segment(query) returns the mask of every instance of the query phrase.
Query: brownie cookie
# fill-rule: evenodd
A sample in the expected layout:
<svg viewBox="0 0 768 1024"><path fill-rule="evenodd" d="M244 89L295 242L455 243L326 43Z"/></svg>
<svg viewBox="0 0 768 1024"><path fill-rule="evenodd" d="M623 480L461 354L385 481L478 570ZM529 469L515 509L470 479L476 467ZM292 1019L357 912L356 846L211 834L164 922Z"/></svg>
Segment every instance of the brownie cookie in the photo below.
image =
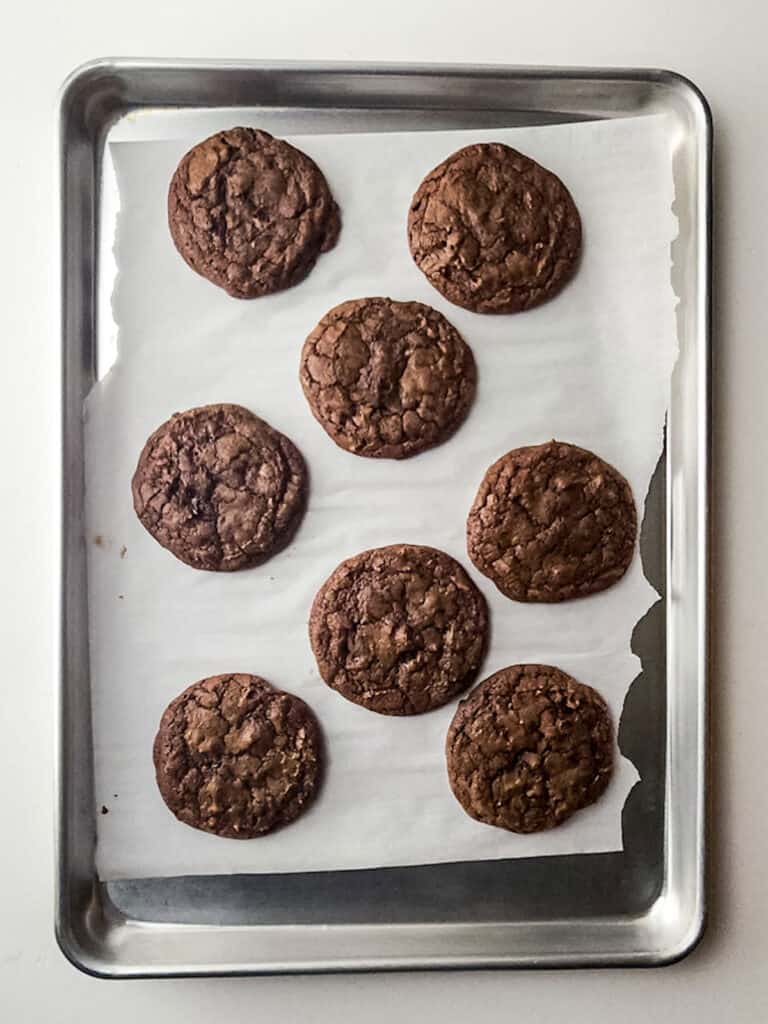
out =
<svg viewBox="0 0 768 1024"><path fill-rule="evenodd" d="M163 714L153 748L157 785L167 806L180 821L195 828L224 837L246 839L262 835L297 818L311 802L320 783L322 754L320 730L311 709L298 697L276 689L257 676L243 674L213 676L191 685L172 701Z"/></svg>
<svg viewBox="0 0 768 1024"><path fill-rule="evenodd" d="M230 571L253 566L267 559L289 541L303 514L306 496L306 472L302 456L290 440L238 404L207 405L176 414L153 433L143 448L132 482L134 508L141 522L157 541L182 561L197 569Z"/></svg>
<svg viewBox="0 0 768 1024"><path fill-rule="evenodd" d="M624 575L633 557L637 531L637 515L630 485L618 471L590 451L554 440L545 444L512 450L493 464L485 475L467 519L468 552L475 566L509 598L529 602L556 602L589 595L610 587Z"/></svg>
<svg viewBox="0 0 768 1024"><path fill-rule="evenodd" d="M559 825L577 811L597 801L610 781L613 757L613 731L609 711L599 693L552 666L528 664L506 667L481 683L459 705L449 729L446 744L448 774L452 791L468 815L476 820L519 833L537 832Z"/></svg>
<svg viewBox="0 0 768 1024"><path fill-rule="evenodd" d="M269 294L299 283L313 267L320 253L333 249L340 231L340 214L322 172L306 154L267 133L249 128L235 128L215 134L191 149L182 159L169 186L168 217L171 236L180 254L193 269L237 298L252 298Z"/></svg>
<svg viewBox="0 0 768 1024"><path fill-rule="evenodd" d="M425 176L412 201L408 221L409 244L414 260L432 284L450 302L479 313L515 313L535 306L554 296L574 273L581 245L581 221L572 197L558 177L526 156L499 142L464 146Z"/></svg>
<svg viewBox="0 0 768 1024"><path fill-rule="evenodd" d="M353 702L379 713L394 715L417 714L444 705L473 681L485 651L488 622L485 600L459 564L447 554L429 547L399 544L366 551L341 563L321 588L314 601L310 618L310 639L321 676L327 684Z"/></svg>
<svg viewBox="0 0 768 1024"><path fill-rule="evenodd" d="M439 312L419 302L399 302L386 298L365 298L344 302L329 311L307 338L302 352L300 381L314 416L339 446L358 455L402 459L441 443L455 431L466 415L475 394L476 372L473 355L458 332Z"/></svg>

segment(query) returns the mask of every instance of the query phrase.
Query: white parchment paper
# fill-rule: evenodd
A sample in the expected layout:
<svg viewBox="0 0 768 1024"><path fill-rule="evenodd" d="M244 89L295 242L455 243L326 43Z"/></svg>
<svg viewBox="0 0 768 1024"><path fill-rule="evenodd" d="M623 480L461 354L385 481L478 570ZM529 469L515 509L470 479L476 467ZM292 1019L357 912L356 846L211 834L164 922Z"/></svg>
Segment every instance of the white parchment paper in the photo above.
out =
<svg viewBox="0 0 768 1024"><path fill-rule="evenodd" d="M307 614L316 589L341 559L369 547L401 541L437 545L461 561L488 597L493 638L480 678L510 663L536 661L555 664L602 692L618 725L626 690L641 668L630 648L631 631L658 596L645 579L638 554L623 582L598 596L557 606L525 605L507 600L468 563L464 540L465 517L486 467L509 448L558 438L595 450L627 475L641 510L660 451L670 375L676 355L675 302L670 282L670 245L676 233L668 126L660 116L625 121L470 132L318 136L291 139L319 162L342 209L343 228L338 248L322 257L306 282L275 297L235 301L191 271L173 249L166 225L166 185L192 139L112 145L120 199L113 308L119 331L119 358L86 403L87 525L96 800L99 807L97 865L102 879L209 873L329 870L618 850L622 847L621 810L638 773L621 756L605 798L550 833L520 837L471 821L449 792L442 746L454 706L403 720L375 715L344 700L319 680L307 638ZM507 141L556 171L572 191L584 223L584 254L576 278L553 302L518 316L479 316L452 306L430 287L409 257L404 226L410 197L426 171L460 146L475 141ZM240 402L289 435L301 447L312 473L309 510L294 543L263 566L234 574L199 573L180 563L147 535L132 511L130 480L144 440L172 412L210 402ZM254 672L308 700L321 721L327 741L328 771L321 795L310 811L289 828L253 841L225 840L186 828L167 811L154 783L151 744L164 707L183 687L205 676L230 671ZM425 301L445 313L473 348L479 371L478 397L466 423L449 443L407 461L366 460L338 450L311 416L297 381L303 339L325 311L343 299L371 295Z"/></svg>

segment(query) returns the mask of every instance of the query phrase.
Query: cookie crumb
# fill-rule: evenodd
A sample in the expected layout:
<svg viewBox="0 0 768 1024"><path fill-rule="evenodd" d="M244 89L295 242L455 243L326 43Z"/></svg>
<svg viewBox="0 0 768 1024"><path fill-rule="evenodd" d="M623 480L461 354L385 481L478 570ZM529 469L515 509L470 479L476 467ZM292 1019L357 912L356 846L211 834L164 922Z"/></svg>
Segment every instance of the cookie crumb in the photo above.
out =
<svg viewBox="0 0 768 1024"><path fill-rule="evenodd" d="M104 537L100 534L96 534L93 539L94 545L101 548L105 548L105 542Z"/></svg>

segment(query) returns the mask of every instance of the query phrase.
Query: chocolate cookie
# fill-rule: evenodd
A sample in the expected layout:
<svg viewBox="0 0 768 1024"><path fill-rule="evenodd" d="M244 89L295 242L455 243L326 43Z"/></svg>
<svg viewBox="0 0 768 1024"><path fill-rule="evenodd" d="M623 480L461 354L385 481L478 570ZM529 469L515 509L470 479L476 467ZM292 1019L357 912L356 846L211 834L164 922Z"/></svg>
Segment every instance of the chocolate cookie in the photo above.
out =
<svg viewBox="0 0 768 1024"><path fill-rule="evenodd" d="M581 245L581 219L572 198L558 177L529 158L502 143L464 146L425 176L412 201L408 221L409 246L415 262L437 290L451 302L478 313L514 313L534 307L556 294L574 273Z"/></svg>
<svg viewBox="0 0 768 1024"><path fill-rule="evenodd" d="M598 693L555 667L529 664L506 667L481 683L460 703L448 731L446 746L448 774L452 791L469 816L481 822L519 833L532 833L560 825L575 812L597 801L610 781L613 757L613 732L609 711Z"/></svg>
<svg viewBox="0 0 768 1024"><path fill-rule="evenodd" d="M307 338L302 353L300 377L304 393L317 420L339 446L360 456L403 459L440 443L455 431L466 415L475 394L476 370L472 353L457 331L439 312L419 302L399 302L386 298L364 298L345 302L331 309Z"/></svg>
<svg viewBox="0 0 768 1024"><path fill-rule="evenodd" d="M467 519L468 552L475 566L495 583L501 592L514 600L532 602L556 602L592 594L610 587L624 575L633 557L637 530L637 515L630 485L618 471L590 451L554 440L543 445L514 449L495 462L486 473Z"/></svg>
<svg viewBox="0 0 768 1024"><path fill-rule="evenodd" d="M132 481L134 508L140 520L157 541L182 561L197 569L230 571L253 566L267 559L289 541L303 514L306 495L306 472L302 456L289 439L241 406L226 404L205 406L178 413L156 430L145 444Z"/></svg>
<svg viewBox="0 0 768 1024"><path fill-rule="evenodd" d="M213 676L191 685L174 699L163 713L153 750L157 784L167 806L180 821L195 828L224 837L246 839L262 835L297 818L311 802L320 783L322 754L320 730L311 709L298 697L276 689L257 676L243 674Z"/></svg>
<svg viewBox="0 0 768 1024"><path fill-rule="evenodd" d="M321 588L314 601L310 618L310 639L322 679L349 700L381 714L399 715L418 714L445 704L473 681L485 651L488 622L485 600L459 564L447 554L429 547L399 544L366 551L341 563Z"/></svg>
<svg viewBox="0 0 768 1024"><path fill-rule="evenodd" d="M233 128L214 135L192 148L182 159L169 185L168 216L171 235L180 254L193 269L237 298L252 298L269 294L299 283L311 270L320 254L334 248L340 229L340 214L322 172L306 154L267 133L249 128Z"/></svg>

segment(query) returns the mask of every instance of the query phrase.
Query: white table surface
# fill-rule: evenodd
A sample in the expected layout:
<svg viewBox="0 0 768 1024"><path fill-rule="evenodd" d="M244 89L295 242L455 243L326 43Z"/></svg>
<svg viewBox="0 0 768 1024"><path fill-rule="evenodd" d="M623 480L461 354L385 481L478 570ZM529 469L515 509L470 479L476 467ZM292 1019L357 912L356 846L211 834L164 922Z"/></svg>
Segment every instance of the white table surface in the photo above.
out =
<svg viewBox="0 0 768 1024"><path fill-rule="evenodd" d="M221 0L135 0L119 5L106 0L27 1L4 6L0 42L0 416L4 473L0 514L3 690L0 706L0 788L3 823L0 862L0 1020L30 1022L239 1021L454 1021L494 1019L636 1022L651 1020L761 1022L768 1020L766 868L768 861L765 786L768 687L764 659L768 410L764 394L768 375L768 172L768 96L764 68L768 7L763 0L527 0L392 0L372 5L362 0ZM702 87L713 108L716 130L715 406L716 410L712 715L712 824L709 928L699 948L680 964L659 970L343 976L230 980L115 982L87 978L65 962L53 939L52 773L53 687L51 670L53 501L51 428L56 388L54 351L57 344L54 114L58 84L75 64L104 55L498 62L540 64L663 66L685 73Z"/></svg>

